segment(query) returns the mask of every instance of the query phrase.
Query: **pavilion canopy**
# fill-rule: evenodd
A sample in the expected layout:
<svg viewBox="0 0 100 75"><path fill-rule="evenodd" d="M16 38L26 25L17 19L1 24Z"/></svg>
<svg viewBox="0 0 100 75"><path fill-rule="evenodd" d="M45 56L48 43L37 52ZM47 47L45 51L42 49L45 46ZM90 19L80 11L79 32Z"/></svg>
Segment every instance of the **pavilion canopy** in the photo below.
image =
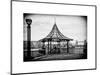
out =
<svg viewBox="0 0 100 75"><path fill-rule="evenodd" d="M59 30L56 24L57 23L55 23L50 33L44 38L38 41L45 41L43 42L48 41L59 41L63 40L67 41L74 40L72 39L71 39L63 35Z"/></svg>

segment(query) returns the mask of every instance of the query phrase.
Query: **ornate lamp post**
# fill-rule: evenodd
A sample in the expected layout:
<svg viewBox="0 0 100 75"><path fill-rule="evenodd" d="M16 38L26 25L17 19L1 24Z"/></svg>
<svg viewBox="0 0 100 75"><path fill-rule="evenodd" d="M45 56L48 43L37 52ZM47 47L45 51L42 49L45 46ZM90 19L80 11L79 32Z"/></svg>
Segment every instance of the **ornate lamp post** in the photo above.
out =
<svg viewBox="0 0 100 75"><path fill-rule="evenodd" d="M31 57L31 26L32 20L30 19L26 19L27 27L27 56L29 60Z"/></svg>

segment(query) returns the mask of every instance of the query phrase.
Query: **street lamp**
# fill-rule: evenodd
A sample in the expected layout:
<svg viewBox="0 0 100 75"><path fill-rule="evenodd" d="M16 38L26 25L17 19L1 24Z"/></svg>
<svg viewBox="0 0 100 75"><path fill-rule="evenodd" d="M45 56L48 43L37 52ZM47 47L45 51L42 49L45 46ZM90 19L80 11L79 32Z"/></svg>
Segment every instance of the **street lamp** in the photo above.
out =
<svg viewBox="0 0 100 75"><path fill-rule="evenodd" d="M29 26L32 22L32 20L30 19L26 19L26 22Z"/></svg>
<svg viewBox="0 0 100 75"><path fill-rule="evenodd" d="M27 59L30 60L31 58L31 26L32 20L30 19L26 19L27 27Z"/></svg>

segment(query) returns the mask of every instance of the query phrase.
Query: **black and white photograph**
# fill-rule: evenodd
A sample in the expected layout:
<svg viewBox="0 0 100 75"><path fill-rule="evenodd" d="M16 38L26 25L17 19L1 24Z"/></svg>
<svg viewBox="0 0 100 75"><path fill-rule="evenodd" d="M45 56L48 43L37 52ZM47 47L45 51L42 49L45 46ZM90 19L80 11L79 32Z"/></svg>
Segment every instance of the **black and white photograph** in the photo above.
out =
<svg viewBox="0 0 100 75"><path fill-rule="evenodd" d="M82 59L87 59L87 43L88 45L87 38L87 16L68 15L64 15L46 14L40 14L28 13L24 13L23 16L23 55L24 53L23 59L25 62L28 61L36 61L59 60L65 60Z"/></svg>
<svg viewBox="0 0 100 75"><path fill-rule="evenodd" d="M24 1L12 1L12 48L11 52L12 56L12 74L41 73L57 72L72 71L89 70L96 69L96 36L95 38L96 32L96 7L94 6L71 4L51 3L28 1L22 2Z"/></svg>

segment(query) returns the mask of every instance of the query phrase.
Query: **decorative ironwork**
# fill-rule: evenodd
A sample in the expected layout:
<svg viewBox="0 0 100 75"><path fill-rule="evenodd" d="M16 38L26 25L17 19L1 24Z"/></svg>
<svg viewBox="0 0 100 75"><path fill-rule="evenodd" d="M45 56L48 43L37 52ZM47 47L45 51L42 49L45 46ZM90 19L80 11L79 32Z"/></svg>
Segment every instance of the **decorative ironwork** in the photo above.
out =
<svg viewBox="0 0 100 75"><path fill-rule="evenodd" d="M59 30L56 24L57 23L55 23L50 33L44 38L38 41L43 42L43 47L45 50L44 45L45 47L45 42L48 42L48 46L47 44L48 50L46 50L46 54L53 52L52 51L52 50L56 52L53 53L60 53L61 51L61 49L60 42L64 41L68 44L66 44L67 48L67 52L69 53L69 41L74 40L72 39L71 39L63 35ZM52 48L52 42L57 42L55 43L57 44L53 45L55 47Z"/></svg>

